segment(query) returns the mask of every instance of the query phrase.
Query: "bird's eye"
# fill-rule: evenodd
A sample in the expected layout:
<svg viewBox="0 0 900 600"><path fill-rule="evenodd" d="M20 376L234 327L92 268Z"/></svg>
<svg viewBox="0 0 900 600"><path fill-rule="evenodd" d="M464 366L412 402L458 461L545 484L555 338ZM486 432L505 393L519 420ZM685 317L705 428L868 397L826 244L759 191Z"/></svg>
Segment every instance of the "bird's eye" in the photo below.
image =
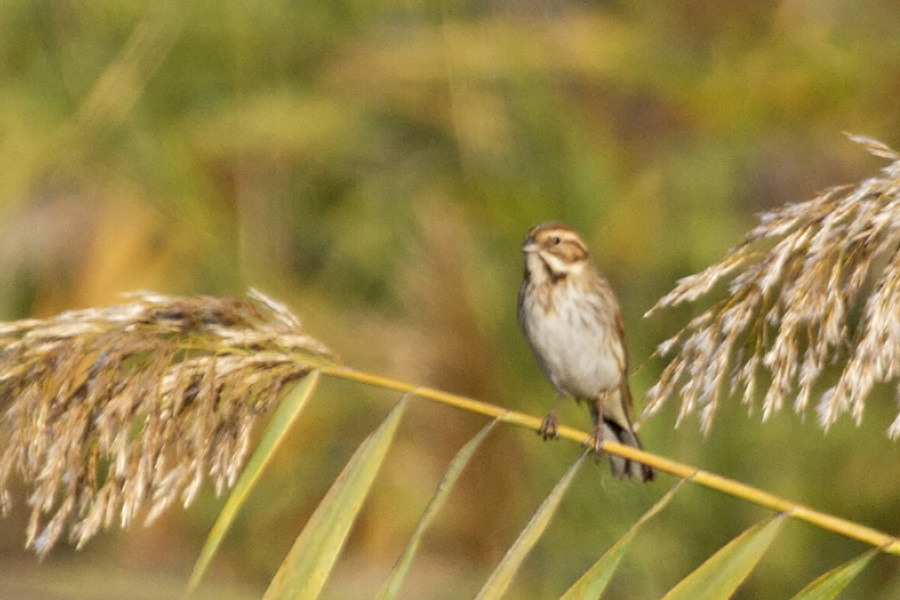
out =
<svg viewBox="0 0 900 600"><path fill-rule="evenodd" d="M555 236L551 238L551 241L553 245L558 245L562 242L561 241L560 237L556 236Z"/></svg>

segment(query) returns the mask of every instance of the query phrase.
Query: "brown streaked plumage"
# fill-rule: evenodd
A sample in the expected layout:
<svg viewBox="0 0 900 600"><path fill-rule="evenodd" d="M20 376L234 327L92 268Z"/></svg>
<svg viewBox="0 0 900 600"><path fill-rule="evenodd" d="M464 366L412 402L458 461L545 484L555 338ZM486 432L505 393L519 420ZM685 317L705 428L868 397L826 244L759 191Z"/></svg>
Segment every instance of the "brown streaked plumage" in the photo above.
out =
<svg viewBox="0 0 900 600"><path fill-rule="evenodd" d="M518 318L524 335L542 371L557 390L556 402L538 432L546 439L556 437L556 409L564 395L571 395L577 400L589 403L594 424L593 447L599 453L606 438L637 448L641 447L630 420L632 401L627 377L628 365L627 349L619 305L609 285L596 268L585 244L573 229L563 223L547 222L530 229L522 246L525 257L524 279L518 295ZM610 454L611 468L617 477L646 481L653 478L653 471L643 464Z"/></svg>

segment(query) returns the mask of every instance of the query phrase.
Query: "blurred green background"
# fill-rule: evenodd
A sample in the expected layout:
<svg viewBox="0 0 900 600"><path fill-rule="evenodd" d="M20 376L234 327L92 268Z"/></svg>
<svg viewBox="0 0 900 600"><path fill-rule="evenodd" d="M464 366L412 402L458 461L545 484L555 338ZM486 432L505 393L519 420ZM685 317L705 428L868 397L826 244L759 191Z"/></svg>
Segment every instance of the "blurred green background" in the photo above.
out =
<svg viewBox="0 0 900 600"><path fill-rule="evenodd" d="M515 301L522 270L519 246L527 228L546 219L564 220L583 233L623 304L638 402L661 369L651 351L690 317L692 307L644 320L640 316L681 277L713 263L754 224L754 213L874 174L882 164L843 136L845 130L900 146L900 15L895 0L629 1L502 0L271 2L216 0L177 2L6 0L0 3L0 318L7 320L120 301L120 293L139 288L172 294L239 295L253 285L293 306L310 331L354 367L467 395L542 416L553 399L516 328ZM872 400L861 428L845 418L825 436L810 419L784 413L765 424L732 401L722 408L709 436L701 436L694 416L675 431L675 404L642 423L646 448L890 532L900 532L900 451L883 434L896 410L889 393ZM384 417L397 396L335 381L324 381L296 432L241 514L202 591L214 598L258 598L323 493L361 439ZM535 507L579 452L571 443L544 444L530 431L501 427L485 444L427 538L405 589L407 598L467 598L476 591ZM172 510L150 527L103 533L81 551L60 545L43 564L24 550L25 490L18 488L12 513L0 522L0 598L172 598L180 593L221 502L208 490L188 511ZM471 415L416 400L326 591L329 598L371 598L399 554L451 456L484 422ZM509 596L526 600L558 596L674 482L665 475L645 487L615 482L604 462L585 467ZM690 486L639 536L606 598L656 598L745 527L766 516L766 511ZM786 598L819 574L865 550L861 545L791 522L737 597ZM844 596L875 599L900 596L900 562L879 556ZM561 420L586 429L589 416L570 403Z"/></svg>

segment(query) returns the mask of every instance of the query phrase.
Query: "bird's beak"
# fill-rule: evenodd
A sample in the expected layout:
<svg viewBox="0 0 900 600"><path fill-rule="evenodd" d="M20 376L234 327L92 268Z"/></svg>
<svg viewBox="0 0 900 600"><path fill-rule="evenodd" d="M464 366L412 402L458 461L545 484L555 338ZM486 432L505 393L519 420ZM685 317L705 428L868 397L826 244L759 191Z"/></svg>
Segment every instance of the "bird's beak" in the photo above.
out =
<svg viewBox="0 0 900 600"><path fill-rule="evenodd" d="M528 253L533 252L538 250L539 246L534 241L531 237L527 237L524 241L521 248L523 252Z"/></svg>

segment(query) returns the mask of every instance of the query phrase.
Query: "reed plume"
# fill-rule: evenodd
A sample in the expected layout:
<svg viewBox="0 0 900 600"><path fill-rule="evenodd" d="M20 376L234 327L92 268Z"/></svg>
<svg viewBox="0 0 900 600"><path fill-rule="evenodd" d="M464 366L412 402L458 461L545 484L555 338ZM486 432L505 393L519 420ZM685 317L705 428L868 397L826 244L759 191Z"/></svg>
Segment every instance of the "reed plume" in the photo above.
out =
<svg viewBox="0 0 900 600"><path fill-rule="evenodd" d="M234 483L249 447L251 427L274 404L285 385L305 375L329 356L326 348L304 333L299 320L284 306L253 290L249 299L223 299L208 297L173 298L147 293L134 294L128 304L66 312L47 319L32 319L0 324L0 401L7 404L0 432L0 502L2 513L8 512L12 500L8 489L11 477L18 475L26 485L30 510L26 545L44 556L65 532L80 547L102 527L109 527L116 518L124 528L145 508L147 523L177 499L188 506L207 475L212 479L217 493Z"/></svg>
<svg viewBox="0 0 900 600"><path fill-rule="evenodd" d="M676 353L648 394L647 414L654 412L675 392L682 397L678 420L700 408L701 429L708 431L721 397L738 393L751 409L761 378L767 386L761 403L764 421L791 401L796 412L803 414L814 397L820 425L827 430L841 414L848 412L860 423L866 400L875 383L897 381L900 366L900 155L876 140L850 136L874 155L892 161L880 174L856 184L830 188L809 201L786 205L762 215L759 225L717 263L702 272L684 278L646 314L697 299L728 278L727 296L696 317L682 330L659 346L656 355ZM900 438L900 414L886 430L892 439ZM836 364L843 365L836 379L827 380L827 367Z"/></svg>

